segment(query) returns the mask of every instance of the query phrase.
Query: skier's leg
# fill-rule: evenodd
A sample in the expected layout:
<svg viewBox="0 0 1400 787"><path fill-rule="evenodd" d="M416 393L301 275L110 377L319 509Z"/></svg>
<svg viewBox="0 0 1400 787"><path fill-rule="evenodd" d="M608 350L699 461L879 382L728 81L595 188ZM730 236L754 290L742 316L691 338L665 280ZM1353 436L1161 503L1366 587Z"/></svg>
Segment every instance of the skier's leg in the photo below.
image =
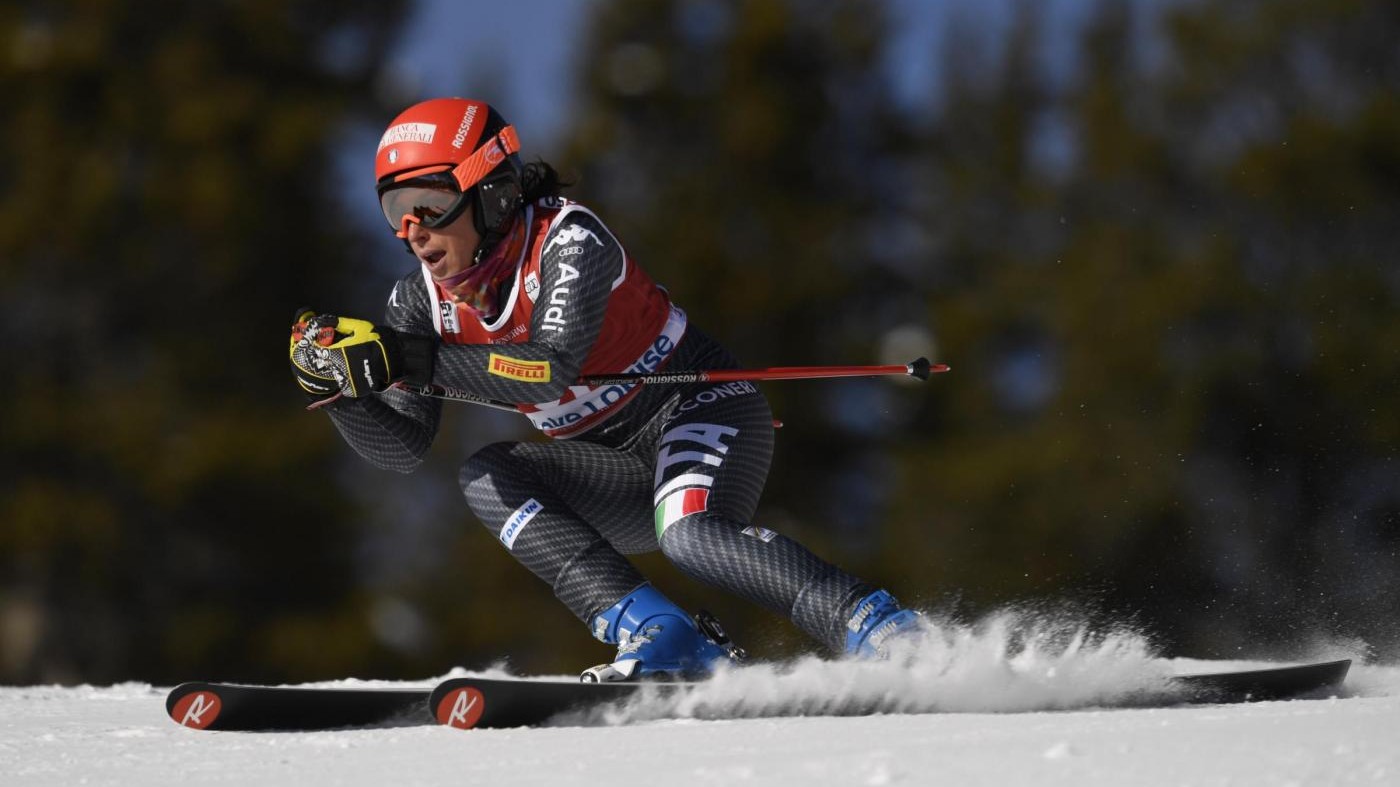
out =
<svg viewBox="0 0 1400 787"><path fill-rule="evenodd" d="M619 552L653 551L657 544L650 526L650 467L634 455L588 443L503 443L490 446L470 458L461 473L462 488L473 511L523 565L552 585L557 596L589 626L596 639L619 646L617 661L585 672L595 680L612 680L650 674L702 674L730 655L729 649L703 635L689 615L650 585Z"/></svg>
<svg viewBox="0 0 1400 787"><path fill-rule="evenodd" d="M644 577L591 522L615 519L644 519L649 512L649 481L635 458L589 443L552 443L495 443L480 450L465 463L458 477L468 505L483 524L520 563L551 586L555 594L577 617L591 627L595 617L646 582ZM646 543L621 531L616 534L626 551L643 551Z"/></svg>
<svg viewBox="0 0 1400 787"><path fill-rule="evenodd" d="M681 400L664 425L657 449L654 496L656 533L664 555L689 575L750 600L792 620L800 629L837 652L858 652L866 634L885 621L857 615L879 590L821 559L795 541L752 522L770 462L773 438L771 413L764 397L750 384L729 384L697 389ZM848 625L861 630L855 642L850 641Z"/></svg>

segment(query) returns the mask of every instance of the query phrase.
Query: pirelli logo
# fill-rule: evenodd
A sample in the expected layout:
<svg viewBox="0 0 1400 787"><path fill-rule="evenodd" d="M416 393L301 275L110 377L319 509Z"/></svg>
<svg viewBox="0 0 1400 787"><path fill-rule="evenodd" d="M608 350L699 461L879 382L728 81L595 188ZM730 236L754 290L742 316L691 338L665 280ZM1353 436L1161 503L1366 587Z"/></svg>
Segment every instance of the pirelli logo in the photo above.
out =
<svg viewBox="0 0 1400 787"><path fill-rule="evenodd" d="M488 370L491 374L523 382L534 383L548 383L551 379L551 369L548 361L526 361L505 356L492 352L489 357L489 366Z"/></svg>

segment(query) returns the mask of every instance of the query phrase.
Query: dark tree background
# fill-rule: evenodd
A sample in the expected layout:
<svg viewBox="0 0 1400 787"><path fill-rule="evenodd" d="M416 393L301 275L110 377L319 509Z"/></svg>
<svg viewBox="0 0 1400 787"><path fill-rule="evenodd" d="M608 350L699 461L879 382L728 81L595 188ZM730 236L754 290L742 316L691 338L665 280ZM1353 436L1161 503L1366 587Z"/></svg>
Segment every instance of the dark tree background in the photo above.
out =
<svg viewBox="0 0 1400 787"><path fill-rule="evenodd" d="M8 681L171 679L196 669L268 679L365 668L379 648L361 624L363 605L350 558L360 524L333 472L338 440L287 395L281 346L292 310L337 277L353 278L364 265L331 191L331 143L350 115L385 110L372 104L372 89L397 12L394 3L234 2L144 4L138 12L120 2L12 3L0 15L3 166L0 217L5 355L14 377L3 394L4 476L0 496L0 673Z"/></svg>
<svg viewBox="0 0 1400 787"><path fill-rule="evenodd" d="M1400 6L1380 0L1254 0L1098 5L1075 43L1071 69L1047 68L1044 6L1021 2L1007 31L968 14L942 32L936 90L920 113L896 103L884 70L896 17L869 2L603 0L595 6L576 68L578 105L561 165L627 246L703 327L755 366L897 362L925 353L955 369L923 386L867 381L767 385L782 431L760 520L923 605L972 615L1025 599L1073 599L1139 624L1171 654L1292 656L1323 641L1362 639L1383 660L1400 655L1400 260ZM417 96L388 89L385 59L402 7L372 2L150 4L134 15L115 2L19 4L0 11L0 137L9 162L0 172L0 292L11 381L0 408L0 681L418 677L508 657L513 668L568 672L607 655L467 513L452 479L465 451L520 428L506 416L454 410L425 470L408 478L364 470L321 416L303 412L281 356L291 309L309 302L376 314L402 259L385 260L337 191L335 164L356 129L375 129ZM657 555L638 561L681 601L714 609L756 654L778 656L809 647L786 623L684 580ZM462 93L482 94L482 74L465 74Z"/></svg>

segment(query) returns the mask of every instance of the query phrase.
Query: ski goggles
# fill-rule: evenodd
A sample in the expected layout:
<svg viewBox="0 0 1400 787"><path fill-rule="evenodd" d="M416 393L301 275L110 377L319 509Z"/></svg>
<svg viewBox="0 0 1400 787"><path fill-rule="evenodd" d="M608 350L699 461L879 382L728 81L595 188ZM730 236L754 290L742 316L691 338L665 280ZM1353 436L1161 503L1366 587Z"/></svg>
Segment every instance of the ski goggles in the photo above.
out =
<svg viewBox="0 0 1400 787"><path fill-rule="evenodd" d="M434 229L447 225L457 218L467 205L469 194L461 190L450 170L418 177L389 187L380 192L379 197L382 211L390 226L399 238L407 238L410 223L416 223L427 228Z"/></svg>
<svg viewBox="0 0 1400 787"><path fill-rule="evenodd" d="M418 175L421 169L397 176L387 184L381 184L379 193L381 209L397 237L406 239L411 222L430 229L444 226L455 220L465 207L472 188L509 156L519 152L519 141L513 126L508 125L456 166L445 165L443 170Z"/></svg>

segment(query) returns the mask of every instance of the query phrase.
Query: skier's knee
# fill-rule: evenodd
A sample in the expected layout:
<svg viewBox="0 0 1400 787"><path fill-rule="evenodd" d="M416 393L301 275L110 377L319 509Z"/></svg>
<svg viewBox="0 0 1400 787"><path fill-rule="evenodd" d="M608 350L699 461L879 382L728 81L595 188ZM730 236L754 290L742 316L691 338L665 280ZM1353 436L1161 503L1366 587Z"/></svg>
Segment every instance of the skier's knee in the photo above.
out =
<svg viewBox="0 0 1400 787"><path fill-rule="evenodd" d="M666 523L658 515L658 542L663 555L673 564L683 569L695 559L697 546L703 539L700 534L705 529L707 517L703 511L682 516L672 522Z"/></svg>
<svg viewBox="0 0 1400 787"><path fill-rule="evenodd" d="M468 458L459 471L459 485L464 494L471 498L474 491L481 492L484 485L493 483L493 478L509 477L519 471L514 468L520 462L513 454L512 449L515 444L508 442L498 442L484 447Z"/></svg>

